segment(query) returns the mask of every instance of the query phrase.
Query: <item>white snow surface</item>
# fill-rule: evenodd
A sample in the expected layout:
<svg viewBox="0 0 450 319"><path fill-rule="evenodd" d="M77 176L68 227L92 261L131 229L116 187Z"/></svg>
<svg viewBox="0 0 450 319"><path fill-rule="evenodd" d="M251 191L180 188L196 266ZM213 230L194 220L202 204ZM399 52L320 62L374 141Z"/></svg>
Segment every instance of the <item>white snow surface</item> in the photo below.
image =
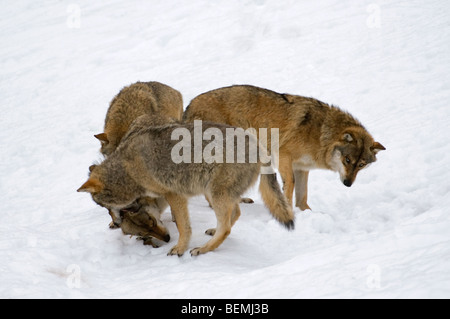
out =
<svg viewBox="0 0 450 319"><path fill-rule="evenodd" d="M450 298L450 80L450 4L440 0L386 1L333 0L311 1L281 0L173 1L23 1L4 2L0 14L0 95L1 99L0 136L0 198L2 217L0 225L0 298ZM178 233L168 211L162 217L171 234L172 241L156 250L107 227L110 219L105 209L96 205L87 193L77 193L76 189L87 179L88 166L101 159L98 142L92 135L101 132L109 103L121 88L138 81L162 81L183 93L185 107L197 95L213 89L234 84L251 84L281 92L314 97L352 112L387 150L379 153L377 162L360 173L352 188L343 187L336 173L317 170L310 173L309 200L312 211L302 212L296 209L296 229L289 232L272 219L254 186L247 195L255 199L255 205L241 205L242 215L226 241L213 252L193 258L188 252L182 258L165 256L178 239ZM205 230L216 225L215 216L202 197L191 198L189 207L193 232L190 248L200 246L208 240Z"/></svg>

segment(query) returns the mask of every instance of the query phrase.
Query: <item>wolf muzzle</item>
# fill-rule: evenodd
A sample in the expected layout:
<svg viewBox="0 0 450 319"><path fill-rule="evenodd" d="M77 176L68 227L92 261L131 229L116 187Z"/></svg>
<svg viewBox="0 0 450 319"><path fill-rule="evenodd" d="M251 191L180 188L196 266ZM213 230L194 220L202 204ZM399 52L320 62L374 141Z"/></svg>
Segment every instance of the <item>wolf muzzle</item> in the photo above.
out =
<svg viewBox="0 0 450 319"><path fill-rule="evenodd" d="M347 179L346 178L343 182L344 185L348 187L351 187L352 185L352 181Z"/></svg>

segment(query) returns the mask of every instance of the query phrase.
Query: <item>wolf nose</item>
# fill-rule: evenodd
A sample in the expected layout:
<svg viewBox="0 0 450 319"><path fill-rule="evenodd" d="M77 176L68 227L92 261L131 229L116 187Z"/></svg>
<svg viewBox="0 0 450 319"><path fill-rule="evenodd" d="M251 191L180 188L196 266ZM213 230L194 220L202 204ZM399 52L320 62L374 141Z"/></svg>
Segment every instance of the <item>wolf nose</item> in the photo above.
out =
<svg viewBox="0 0 450 319"><path fill-rule="evenodd" d="M165 242L169 242L170 240L170 235L168 234L164 236L164 240Z"/></svg>
<svg viewBox="0 0 450 319"><path fill-rule="evenodd" d="M352 183L350 180L347 179L343 181L343 184L348 187L351 187Z"/></svg>

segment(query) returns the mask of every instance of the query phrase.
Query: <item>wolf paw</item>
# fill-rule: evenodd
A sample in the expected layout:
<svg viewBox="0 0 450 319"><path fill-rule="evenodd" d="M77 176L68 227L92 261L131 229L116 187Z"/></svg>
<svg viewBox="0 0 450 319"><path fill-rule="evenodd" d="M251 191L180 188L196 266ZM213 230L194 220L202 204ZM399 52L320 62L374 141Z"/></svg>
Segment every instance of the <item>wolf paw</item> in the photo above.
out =
<svg viewBox="0 0 450 319"><path fill-rule="evenodd" d="M168 256L178 255L178 257L184 256L183 255L186 249L179 248L178 246L175 246L169 251Z"/></svg>
<svg viewBox="0 0 450 319"><path fill-rule="evenodd" d="M214 236L216 232L216 229L214 228L212 228L207 230L206 229L205 234L212 236Z"/></svg>
<svg viewBox="0 0 450 319"><path fill-rule="evenodd" d="M204 253L202 250L202 248L198 247L193 249L190 252L191 256L197 256Z"/></svg>
<svg viewBox="0 0 450 319"><path fill-rule="evenodd" d="M159 245L153 241L151 237L137 237L136 240L141 240L143 241L143 245L150 245L154 248L160 248L160 245Z"/></svg>
<svg viewBox="0 0 450 319"><path fill-rule="evenodd" d="M243 203L248 204L252 204L255 202L250 198L241 198L240 202Z"/></svg>
<svg viewBox="0 0 450 319"><path fill-rule="evenodd" d="M109 228L111 229L115 229L120 228L120 225L115 224L117 223L111 222L110 221Z"/></svg>
<svg viewBox="0 0 450 319"><path fill-rule="evenodd" d="M308 210L312 210L308 204L303 202L299 203L297 203L296 206L297 207L302 211Z"/></svg>

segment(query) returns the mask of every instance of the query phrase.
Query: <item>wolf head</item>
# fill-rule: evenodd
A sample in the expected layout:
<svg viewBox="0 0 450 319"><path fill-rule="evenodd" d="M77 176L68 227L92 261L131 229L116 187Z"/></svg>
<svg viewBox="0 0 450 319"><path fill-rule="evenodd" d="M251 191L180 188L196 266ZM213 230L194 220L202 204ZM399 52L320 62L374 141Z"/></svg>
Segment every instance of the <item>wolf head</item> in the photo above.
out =
<svg viewBox="0 0 450 319"><path fill-rule="evenodd" d="M89 167L90 174L88 179L76 192L86 192L91 194L93 200L99 205L108 209L117 211L131 205L139 196L132 184L128 183L129 179L124 174L123 170L118 169L114 169L114 166L110 167L105 167L105 161L101 165L93 165Z"/></svg>
<svg viewBox="0 0 450 319"><path fill-rule="evenodd" d="M132 179L123 174L123 170L115 169L111 162L106 163L104 161L102 164L89 166L90 174L88 180L76 191L90 193L94 202L107 209L119 218L120 226L125 234L136 235L144 237L154 237L167 242L170 238L168 232L160 220L160 213L156 207L140 204L136 207L135 202L142 194L142 189L134 183Z"/></svg>
<svg viewBox="0 0 450 319"><path fill-rule="evenodd" d="M362 127L356 127L354 128L349 128L340 134L340 138L333 146L330 162L329 163L331 168L335 171L339 172L341 181L345 186L350 187L354 182L359 171L367 167L372 163L376 161L376 154L380 151L386 148L378 142L375 142L371 135Z"/></svg>
<svg viewBox="0 0 450 319"><path fill-rule="evenodd" d="M122 222L121 227L124 234L129 235L134 235L144 237L144 238L153 237L166 242L170 242L170 236L166 228L162 224L154 215L148 214L145 210L141 208L136 212L125 210L127 209L121 211Z"/></svg>

